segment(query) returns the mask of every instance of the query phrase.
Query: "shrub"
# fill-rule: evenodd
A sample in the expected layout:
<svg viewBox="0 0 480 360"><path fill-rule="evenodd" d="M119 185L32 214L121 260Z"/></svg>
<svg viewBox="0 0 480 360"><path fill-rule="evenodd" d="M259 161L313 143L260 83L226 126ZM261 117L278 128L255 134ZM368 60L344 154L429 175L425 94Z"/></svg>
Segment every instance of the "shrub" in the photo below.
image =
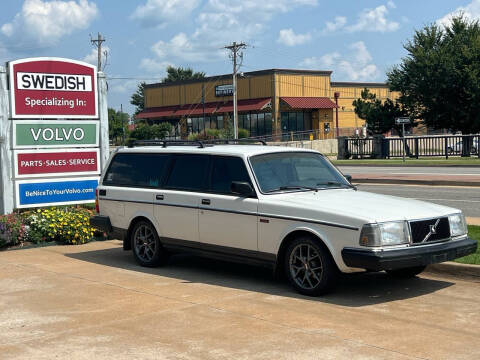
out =
<svg viewBox="0 0 480 360"><path fill-rule="evenodd" d="M240 139L244 138L248 138L249 136L249 131L247 129L239 128L238 131L238 138Z"/></svg>
<svg viewBox="0 0 480 360"><path fill-rule="evenodd" d="M0 247L7 246L13 246L18 245L22 243L26 240L27 234L28 229L23 222L22 215L15 213L7 215L0 215Z"/></svg>
<svg viewBox="0 0 480 360"><path fill-rule="evenodd" d="M89 221L92 211L84 208L76 208L72 207L64 208L59 208L53 207L51 208L34 210L25 214L26 216L25 220L28 225L31 235L28 239L33 242L56 241L67 244L82 244L90 241L94 235L95 229L90 226Z"/></svg>

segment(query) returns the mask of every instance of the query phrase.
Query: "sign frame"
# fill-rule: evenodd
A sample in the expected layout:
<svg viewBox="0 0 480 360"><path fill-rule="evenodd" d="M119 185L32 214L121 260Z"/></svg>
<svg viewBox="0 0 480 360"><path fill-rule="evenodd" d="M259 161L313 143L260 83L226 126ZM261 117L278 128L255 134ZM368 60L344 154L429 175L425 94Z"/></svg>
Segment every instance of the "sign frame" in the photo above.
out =
<svg viewBox="0 0 480 360"><path fill-rule="evenodd" d="M97 66L81 61L57 57L34 57L32 58L27 58L10 61L7 63L9 76L10 100L10 118L13 119L89 119L99 119L99 104L98 81L98 77ZM37 62L40 61L52 61L68 63L84 66L93 70L93 84L95 115L77 115L71 114L67 115L51 114L17 114L15 99L15 94L17 90L15 87L15 80L14 65L32 62Z"/></svg>
<svg viewBox="0 0 480 360"><path fill-rule="evenodd" d="M90 120L80 121L76 122L68 120L50 120L46 121L42 120L27 120L12 120L12 126L13 130L12 131L13 136L12 140L12 147L14 150L25 149L52 149L73 148L98 148L100 143L99 139L100 133L100 121L96 120ZM49 124L56 125L72 123L70 125L74 124L83 125L87 125L94 124L96 128L95 131L95 135L96 139L95 144L69 144L47 145L17 145L17 140L16 125L21 123L28 124L34 124L47 125Z"/></svg>
<svg viewBox="0 0 480 360"><path fill-rule="evenodd" d="M100 157L100 149L98 148L75 149L69 148L71 149L45 149L41 150L37 149L29 149L15 150L13 151L14 157L14 173L15 179L24 179L39 178L37 179L56 177L83 176L81 175L87 176L96 175L100 176L101 172ZM30 154L36 150L40 150L37 152L44 153L77 153L96 152L96 163L97 171L68 172L54 172L50 173L28 174L19 174L19 170L18 157L19 154Z"/></svg>
<svg viewBox="0 0 480 360"><path fill-rule="evenodd" d="M78 200L61 202L49 203L41 203L21 205L20 202L20 185L25 184L37 183L68 182L75 181L75 179L78 181L86 181L97 180L97 187L100 183L100 176L95 176L93 177L65 178L45 179L39 179L19 180L15 181L15 186L14 184L15 192L15 209L30 208L43 207L58 206L80 204L94 203L96 199L90 200Z"/></svg>

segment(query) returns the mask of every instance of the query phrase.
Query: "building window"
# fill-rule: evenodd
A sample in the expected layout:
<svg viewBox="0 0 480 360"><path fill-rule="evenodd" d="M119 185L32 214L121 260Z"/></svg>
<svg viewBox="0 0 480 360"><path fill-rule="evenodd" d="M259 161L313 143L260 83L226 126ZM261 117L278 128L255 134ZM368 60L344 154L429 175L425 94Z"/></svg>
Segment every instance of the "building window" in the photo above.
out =
<svg viewBox="0 0 480 360"><path fill-rule="evenodd" d="M311 112L281 112L281 122L282 132L294 132L307 131L312 129L312 119Z"/></svg>

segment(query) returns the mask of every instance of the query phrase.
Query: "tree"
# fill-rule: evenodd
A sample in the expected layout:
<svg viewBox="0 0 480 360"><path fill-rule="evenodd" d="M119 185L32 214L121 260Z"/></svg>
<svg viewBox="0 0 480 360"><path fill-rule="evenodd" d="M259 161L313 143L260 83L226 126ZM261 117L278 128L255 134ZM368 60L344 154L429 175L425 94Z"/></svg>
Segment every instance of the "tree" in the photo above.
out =
<svg viewBox="0 0 480 360"><path fill-rule="evenodd" d="M444 27L440 25L433 24L416 31L412 39L404 45L407 55L400 64L387 73L390 89L401 93L399 101L411 118L421 119L427 126L437 129L448 129L465 133L474 133L480 131L480 26L478 21L470 21L460 15L451 19L450 23Z"/></svg>
<svg viewBox="0 0 480 360"><path fill-rule="evenodd" d="M195 72L189 67L185 68L181 67L177 67L167 66L167 76L162 81L163 83L167 83L179 81L193 80L204 79L206 74L203 72Z"/></svg>
<svg viewBox="0 0 480 360"><path fill-rule="evenodd" d="M123 139L124 136L127 137L128 129L128 124L129 114L118 111L112 108L108 108L109 132L109 137L113 143L117 144L121 143L120 139Z"/></svg>
<svg viewBox="0 0 480 360"><path fill-rule="evenodd" d="M146 84L145 82L141 82L138 86L137 90L131 97L130 103L136 107L135 111L135 115L143 111L145 106L144 95L144 91Z"/></svg>
<svg viewBox="0 0 480 360"><path fill-rule="evenodd" d="M354 110L357 115L358 116L366 121L368 132L371 134L382 134L391 130L392 129L396 129L400 134L402 127L395 124L395 118L406 116L406 113L398 102L388 99L383 102L366 88L361 93L361 98L353 101Z"/></svg>
<svg viewBox="0 0 480 360"><path fill-rule="evenodd" d="M163 139L169 135L172 130L172 124L165 122L153 125L149 125L144 123L140 123L130 134L130 138L138 140L144 140Z"/></svg>

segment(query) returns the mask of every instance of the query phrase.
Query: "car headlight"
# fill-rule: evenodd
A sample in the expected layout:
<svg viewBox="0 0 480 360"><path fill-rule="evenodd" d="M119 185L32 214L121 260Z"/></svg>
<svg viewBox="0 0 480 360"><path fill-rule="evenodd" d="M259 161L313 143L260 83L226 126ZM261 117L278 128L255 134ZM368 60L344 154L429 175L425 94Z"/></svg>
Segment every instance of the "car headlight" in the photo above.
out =
<svg viewBox="0 0 480 360"><path fill-rule="evenodd" d="M456 214L450 215L448 216L450 228L450 232L452 238L453 237L464 235L468 233L466 222L463 213L458 213Z"/></svg>
<svg viewBox="0 0 480 360"><path fill-rule="evenodd" d="M362 228L359 245L373 247L378 246L385 246L406 244L410 242L410 235L407 222L405 221L397 221L395 222L389 222L373 224L365 224Z"/></svg>

